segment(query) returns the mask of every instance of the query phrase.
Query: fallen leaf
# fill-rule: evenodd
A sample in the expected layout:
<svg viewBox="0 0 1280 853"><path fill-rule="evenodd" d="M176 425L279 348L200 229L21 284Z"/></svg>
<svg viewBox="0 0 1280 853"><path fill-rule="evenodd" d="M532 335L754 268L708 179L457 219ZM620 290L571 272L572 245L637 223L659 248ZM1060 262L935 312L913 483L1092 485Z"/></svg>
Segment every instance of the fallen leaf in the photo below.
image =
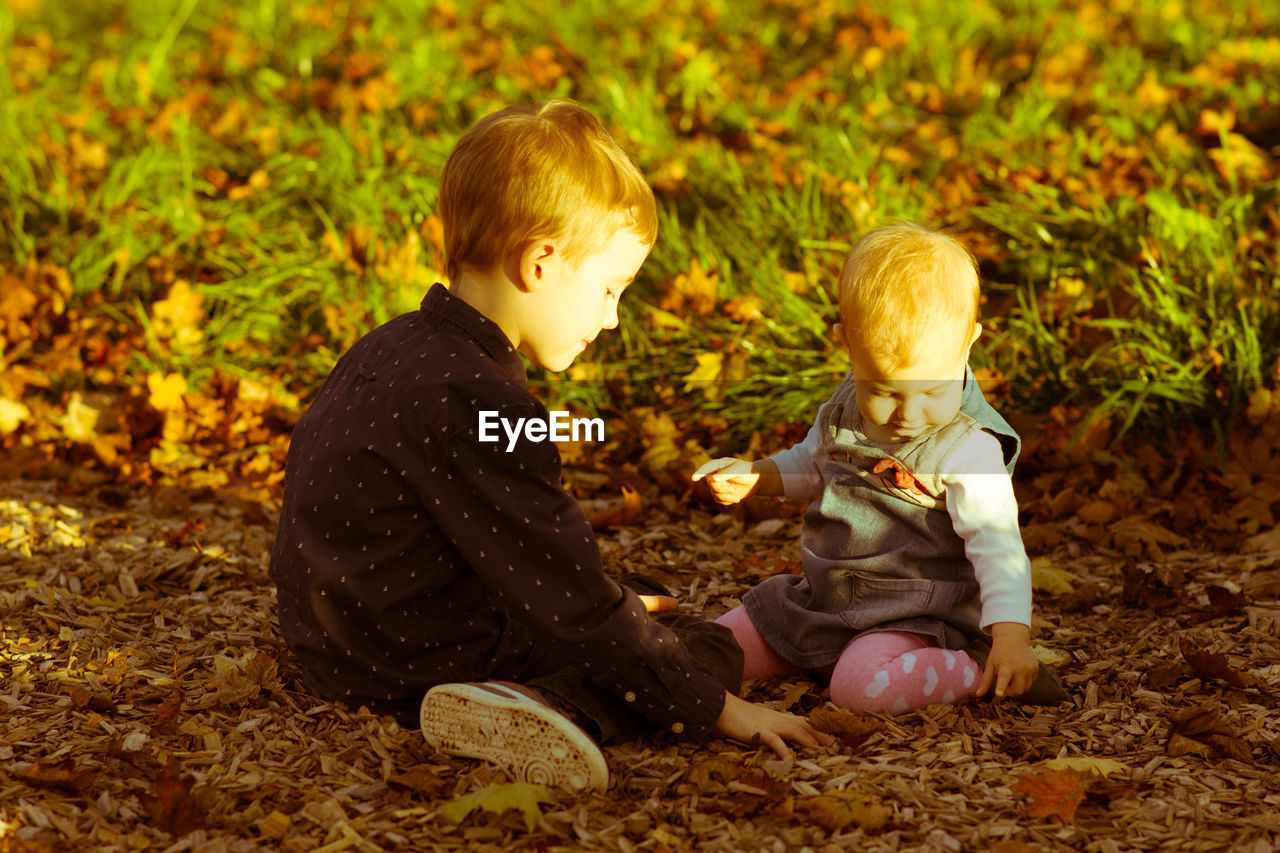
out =
<svg viewBox="0 0 1280 853"><path fill-rule="evenodd" d="M1073 756L1069 757L1052 759L1042 762L1038 766L1051 770L1073 770L1082 774L1091 774L1106 778L1114 774L1126 774L1129 769L1127 765L1111 759L1088 756Z"/></svg>
<svg viewBox="0 0 1280 853"><path fill-rule="evenodd" d="M878 797L858 791L838 791L819 795L801 798L796 801L795 808L805 812L812 822L831 833L839 832L854 824L868 832L879 831L888 822L889 812Z"/></svg>
<svg viewBox="0 0 1280 853"><path fill-rule="evenodd" d="M5 435L16 431L19 425L31 415L30 409L19 401L9 399L4 397L0 397L0 435Z"/></svg>
<svg viewBox="0 0 1280 853"><path fill-rule="evenodd" d="M1181 597L1152 571L1142 569L1132 561L1128 561L1122 569L1124 584L1121 596L1122 603L1130 606L1143 607L1159 613L1174 608L1181 604Z"/></svg>
<svg viewBox="0 0 1280 853"><path fill-rule="evenodd" d="M181 688L174 688L157 709L154 726L161 727L172 721L180 711L182 703L182 693Z"/></svg>
<svg viewBox="0 0 1280 853"><path fill-rule="evenodd" d="M57 764L35 763L15 771L13 775L20 780L35 787L78 791L88 786L97 776L97 772L76 768L73 759L67 759Z"/></svg>
<svg viewBox="0 0 1280 853"><path fill-rule="evenodd" d="M696 353L695 359L697 364L694 370L685 376L683 389L686 393L695 390L701 390L705 397L712 400L718 399L722 391L721 384L717 381L721 376L724 366L725 354L721 352Z"/></svg>
<svg viewBox="0 0 1280 853"><path fill-rule="evenodd" d="M1179 637L1179 647L1183 656L1195 671L1206 677L1218 679L1237 689L1257 689L1267 693L1262 682L1255 676L1230 665L1225 655L1197 650L1193 647L1187 637Z"/></svg>
<svg viewBox="0 0 1280 853"><path fill-rule="evenodd" d="M1248 598L1242 594L1233 592L1223 587L1214 585L1206 588L1206 592L1211 606L1206 618L1220 618L1239 610L1249 603Z"/></svg>
<svg viewBox="0 0 1280 853"><path fill-rule="evenodd" d="M387 784L406 788L412 790L429 798L440 794L444 789L452 787L452 781L442 778L437 774L420 767L412 767L402 772L393 773L387 780Z"/></svg>
<svg viewBox="0 0 1280 853"><path fill-rule="evenodd" d="M183 406L183 396L188 388L186 379L180 374L163 374L156 372L148 375L147 384L149 391L148 403L158 411L176 410Z"/></svg>
<svg viewBox="0 0 1280 853"><path fill-rule="evenodd" d="M615 526L634 524L642 517L644 507L643 500L637 491L625 485L621 489L623 499L620 503L600 509L591 515L589 522L593 529L599 531Z"/></svg>
<svg viewBox="0 0 1280 853"><path fill-rule="evenodd" d="M1220 707L1213 703L1203 703L1198 705L1173 711L1168 714L1170 738L1165 750L1171 755L1199 754L1207 758L1211 753L1252 764L1252 749L1223 718Z"/></svg>
<svg viewBox="0 0 1280 853"><path fill-rule="evenodd" d="M1106 524L1113 520L1119 512L1112 502L1100 499L1096 499L1086 503L1076 511L1077 517L1089 524Z"/></svg>
<svg viewBox="0 0 1280 853"><path fill-rule="evenodd" d="M885 729L884 723L874 717L854 714L845 710L820 707L810 712L808 716L810 723L818 730L834 736L845 746L851 748L858 748L871 737Z"/></svg>
<svg viewBox="0 0 1280 853"><path fill-rule="evenodd" d="M1033 653L1039 661L1047 666L1061 666L1071 662L1072 656L1065 651L1053 649L1037 644L1032 647Z"/></svg>
<svg viewBox="0 0 1280 853"><path fill-rule="evenodd" d="M165 766L158 771L153 782L153 797L145 794L141 797L144 807L157 827L176 836L185 834L204 825L204 817L207 812L205 790L195 788L192 776L182 774L176 759L171 756Z"/></svg>
<svg viewBox="0 0 1280 853"><path fill-rule="evenodd" d="M716 779L726 784L740 778L745 770L739 755L736 760L721 756L714 756L698 762L691 767L688 773L687 778L701 789L707 788L709 783Z"/></svg>
<svg viewBox="0 0 1280 853"><path fill-rule="evenodd" d="M98 410L84 403L79 392L74 392L69 400L65 414L56 421L64 436L71 441L82 442L91 441L96 435L95 430L99 416Z"/></svg>
<svg viewBox="0 0 1280 853"><path fill-rule="evenodd" d="M1033 818L1042 818L1056 815L1065 823L1072 820L1077 809L1084 799L1086 783L1085 776L1074 770L1050 770L1040 775L1025 775L1010 788L1014 791L1025 794L1029 799L1026 813Z"/></svg>
<svg viewBox="0 0 1280 853"><path fill-rule="evenodd" d="M1033 589L1050 594L1068 594L1073 591L1075 578L1071 573L1054 567L1052 559L1047 556L1042 556L1031 560L1032 582Z"/></svg>
<svg viewBox="0 0 1280 853"><path fill-rule="evenodd" d="M1170 738L1166 748L1166 753L1174 757L1192 754L1196 754L1207 758L1213 753L1209 745L1198 740L1179 734L1174 734Z"/></svg>
<svg viewBox="0 0 1280 853"><path fill-rule="evenodd" d="M521 782L505 784L491 784L476 792L454 799L439 809L440 816L457 825L476 809L499 814L511 810L522 812L527 829L531 831L536 827L541 816L540 803L551 803L555 802L543 785Z"/></svg>

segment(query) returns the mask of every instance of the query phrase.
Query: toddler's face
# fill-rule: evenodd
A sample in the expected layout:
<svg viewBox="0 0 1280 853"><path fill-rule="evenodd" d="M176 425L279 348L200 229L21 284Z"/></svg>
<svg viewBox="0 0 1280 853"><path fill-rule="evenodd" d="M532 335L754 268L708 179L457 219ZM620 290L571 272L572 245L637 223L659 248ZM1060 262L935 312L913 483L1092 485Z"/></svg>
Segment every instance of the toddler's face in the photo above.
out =
<svg viewBox="0 0 1280 853"><path fill-rule="evenodd" d="M884 443L904 443L926 431L950 422L958 413L962 402L964 377L970 347L981 331L976 324L970 333L952 328L938 330L917 343L908 362L896 365L851 343L848 347L863 431L873 441Z"/></svg>

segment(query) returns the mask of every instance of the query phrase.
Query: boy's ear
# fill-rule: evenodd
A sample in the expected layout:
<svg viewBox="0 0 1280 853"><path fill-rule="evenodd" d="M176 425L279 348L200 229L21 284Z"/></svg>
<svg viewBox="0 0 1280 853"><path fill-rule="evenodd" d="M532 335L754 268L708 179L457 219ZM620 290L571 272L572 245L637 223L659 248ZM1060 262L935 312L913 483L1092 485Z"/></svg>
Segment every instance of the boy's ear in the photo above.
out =
<svg viewBox="0 0 1280 853"><path fill-rule="evenodd" d="M982 328L981 324L975 322L973 332L966 348L966 358L967 360L967 355L972 346L979 338L982 332Z"/></svg>
<svg viewBox="0 0 1280 853"><path fill-rule="evenodd" d="M532 292L543 286L549 279L553 267L560 262L560 251L552 241L545 239L536 239L527 243L521 251L517 266L518 279L517 283L523 291Z"/></svg>
<svg viewBox="0 0 1280 853"><path fill-rule="evenodd" d="M837 322L833 327L831 332L832 340L841 347L847 349L847 343L845 339L843 326L841 322Z"/></svg>

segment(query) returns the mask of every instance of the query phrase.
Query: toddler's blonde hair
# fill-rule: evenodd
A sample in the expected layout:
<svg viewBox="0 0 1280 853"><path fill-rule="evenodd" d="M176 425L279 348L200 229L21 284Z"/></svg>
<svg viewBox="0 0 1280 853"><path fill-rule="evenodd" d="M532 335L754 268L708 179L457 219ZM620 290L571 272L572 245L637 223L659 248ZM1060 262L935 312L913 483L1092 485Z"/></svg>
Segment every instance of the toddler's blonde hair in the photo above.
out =
<svg viewBox="0 0 1280 853"><path fill-rule="evenodd" d="M949 326L965 333L965 344L978 316L979 288L976 259L959 240L943 232L902 220L896 220L867 232L853 247L842 269L839 292L839 311L846 338L866 352L900 366L911 363L917 347L932 332Z"/></svg>
<svg viewBox="0 0 1280 853"><path fill-rule="evenodd" d="M490 271L535 238L558 238L566 258L579 262L623 228L629 228L650 245L656 240L658 225L654 195L643 174L592 113L573 101L561 99L507 108L482 118L460 138L444 166L438 208L443 225L448 277L455 282L463 268Z"/></svg>

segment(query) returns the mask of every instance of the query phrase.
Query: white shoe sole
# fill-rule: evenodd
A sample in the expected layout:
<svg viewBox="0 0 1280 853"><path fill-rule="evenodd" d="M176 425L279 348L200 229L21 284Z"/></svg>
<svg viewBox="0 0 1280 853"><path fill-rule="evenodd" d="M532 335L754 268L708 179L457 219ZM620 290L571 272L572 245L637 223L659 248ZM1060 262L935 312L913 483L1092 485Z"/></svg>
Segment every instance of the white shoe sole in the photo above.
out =
<svg viewBox="0 0 1280 853"><path fill-rule="evenodd" d="M436 686L427 692L420 709L420 725L426 741L435 748L448 754L485 760L506 768L516 779L574 791L592 790L602 791L607 787L608 773L603 755L592 739L564 715L502 684L488 683L456 683Z"/></svg>

